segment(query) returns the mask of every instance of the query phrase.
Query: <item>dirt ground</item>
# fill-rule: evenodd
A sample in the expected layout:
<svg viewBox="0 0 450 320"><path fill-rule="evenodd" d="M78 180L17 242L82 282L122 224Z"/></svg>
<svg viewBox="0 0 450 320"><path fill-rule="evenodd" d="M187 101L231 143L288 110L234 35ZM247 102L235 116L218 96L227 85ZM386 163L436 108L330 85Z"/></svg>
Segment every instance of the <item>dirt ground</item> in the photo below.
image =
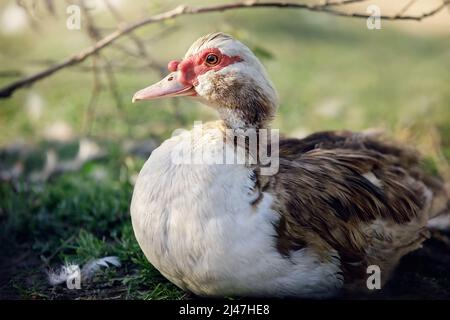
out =
<svg viewBox="0 0 450 320"><path fill-rule="evenodd" d="M338 299L361 300L371 299L392 300L407 300L411 299L418 300L424 299L429 300L445 300L450 299L450 232L435 231L430 239L425 242L423 248L408 255L403 258L392 278L383 289L368 296L348 296L338 297ZM0 299L124 299L127 287L119 282L109 281L105 282L100 279L96 279L81 290L68 290L62 286L52 287L46 284L45 270L40 266L39 259L33 256L30 250L13 257L2 257L0 269ZM28 293L12 285L11 279L22 273L23 287L27 285L40 287L38 291L30 289ZM196 299L196 297L186 293L181 299ZM161 277L161 281L166 281Z"/></svg>

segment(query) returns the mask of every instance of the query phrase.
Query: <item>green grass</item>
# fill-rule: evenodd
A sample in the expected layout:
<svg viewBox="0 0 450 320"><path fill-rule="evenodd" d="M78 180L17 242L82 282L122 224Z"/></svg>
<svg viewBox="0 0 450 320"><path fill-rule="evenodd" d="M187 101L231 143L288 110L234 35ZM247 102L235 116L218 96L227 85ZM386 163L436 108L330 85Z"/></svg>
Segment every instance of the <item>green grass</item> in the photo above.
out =
<svg viewBox="0 0 450 320"><path fill-rule="evenodd" d="M147 41L151 54L162 63L182 56L190 43L203 34L219 30L231 33L249 45L263 61L281 97L281 105L274 125L286 134L298 134L329 129L348 129L359 130L371 127L381 127L396 136L412 138L427 155L425 166L434 174L444 159L450 160L450 43L446 37L431 34L422 36L402 32L387 22L379 32L365 29L365 21L344 19L292 10L259 9L188 17L138 30L137 34L148 40L166 26L179 27L155 42ZM32 184L28 182L0 183L0 258L12 261L22 254L29 254L8 270L10 276L0 291L8 287L9 296L27 298L109 298L172 299L184 298L185 294L168 282L147 262L133 235L129 214L129 205L133 187L131 182L143 163L143 159L122 153L119 143L125 139L152 138L160 142L178 127L191 127L194 120L206 121L217 117L211 110L186 99L131 105L131 97L135 91L157 80L159 76L149 69L116 73L123 104L121 111L106 90L100 95L89 134L109 151L106 159L88 162L79 171L58 176L43 184ZM84 118L91 91L92 76L73 67L34 85L31 89L18 91L10 100L0 100L0 147L22 139L34 146L25 156L0 153L1 166L10 167L19 160L24 163L26 175L43 166L46 150L54 149L62 159L70 159L76 154L78 143L56 144L44 140L44 128L57 121L64 121L72 128L77 137L87 135ZM65 21L48 18L41 31L44 37L31 31L15 37L0 35L0 69L12 70L23 67L27 73L43 67L29 64L30 60L59 59L91 44L82 32L69 31L60 25ZM80 292L67 290L63 286L52 288L46 282L44 269L70 262L84 264L89 260L108 255L118 255L124 266L104 270ZM42 96L44 108L41 118L35 120L27 114L26 106L30 91ZM130 66L142 66L145 61L122 55L113 49L106 49L104 54L112 60L118 59ZM130 5L123 14L132 20L141 15L139 7ZM164 4L157 8L142 0L149 12L162 11ZM112 19L100 15L101 24L108 25ZM0 85L7 83L12 78L0 78ZM124 38L120 44L131 44ZM96 174L99 170L103 172L100 179Z"/></svg>
<svg viewBox="0 0 450 320"><path fill-rule="evenodd" d="M67 173L51 180L43 185L36 186L19 182L15 190L5 183L0 185L1 208L7 213L8 217L0 226L0 239L2 251L2 258L16 256L17 250L24 252L31 252L33 256L40 258L37 264L47 268L56 267L63 263L76 263L82 265L92 259L107 256L118 256L123 264L121 268L109 268L102 272L95 280L105 286L106 293L111 288L123 288L119 295L123 298L158 299L182 297L183 293L162 278L148 262L141 251L134 237L128 211L133 186L128 182L131 175L136 174L143 161L139 159L122 158L118 154L114 161L109 160L87 164L77 173ZM17 289L21 297L33 297L47 294L46 298L63 296L71 292L53 292L46 282L44 272L40 271L36 281L24 284L24 280L33 274L33 268L26 268L23 273L16 274L10 284ZM91 173L100 168L107 171L107 175L100 181ZM94 295L90 284L81 295L87 297Z"/></svg>

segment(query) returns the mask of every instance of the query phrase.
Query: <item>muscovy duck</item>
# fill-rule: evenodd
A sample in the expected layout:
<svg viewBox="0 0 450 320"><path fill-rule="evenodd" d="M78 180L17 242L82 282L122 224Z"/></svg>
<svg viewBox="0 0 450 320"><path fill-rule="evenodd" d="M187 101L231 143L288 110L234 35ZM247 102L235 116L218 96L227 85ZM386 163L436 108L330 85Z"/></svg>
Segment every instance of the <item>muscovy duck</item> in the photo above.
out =
<svg viewBox="0 0 450 320"><path fill-rule="evenodd" d="M263 66L247 46L222 32L203 36L192 44L183 59L168 62L169 75L159 82L135 93L133 101L170 97L189 96L217 110L222 120L205 124L199 132L185 131L167 140L154 150L142 169L135 185L130 211L136 238L146 257L164 276L179 287L201 296L255 296L323 298L333 296L344 290L368 290L366 284L368 266L377 265L381 273L381 282L385 283L402 256L418 248L428 236L427 220L449 210L449 190L445 183L426 174L419 166L419 158L414 150L391 143L369 134L345 131L316 133L302 139L281 138L273 148L274 139L267 139L266 151L277 156L277 171L272 173L260 160L258 151L253 151L246 133L267 131L278 107L278 95ZM189 154L193 149L206 154L221 154L224 150L237 156L233 163L176 161L174 154ZM265 149L258 144L258 150Z"/></svg>

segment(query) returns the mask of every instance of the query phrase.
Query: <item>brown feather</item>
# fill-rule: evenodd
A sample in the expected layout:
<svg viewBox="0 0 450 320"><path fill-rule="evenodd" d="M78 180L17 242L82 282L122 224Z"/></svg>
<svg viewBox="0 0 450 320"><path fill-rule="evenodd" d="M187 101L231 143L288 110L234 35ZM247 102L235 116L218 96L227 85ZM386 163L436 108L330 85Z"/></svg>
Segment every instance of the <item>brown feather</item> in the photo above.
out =
<svg viewBox="0 0 450 320"><path fill-rule="evenodd" d="M425 224L433 214L433 199L428 195L437 194L448 199L443 183L426 175L419 167L420 160L416 152L374 139L362 134L346 132L323 132L314 134L302 139L284 139L280 141L280 166L278 174L269 177L257 175L257 186L261 192L271 193L276 200L273 208L281 215L276 229L278 236L276 247L282 255L289 256L290 252L306 247L314 249L325 262L337 254L340 258L345 279L348 287L360 282L366 276L366 267L372 263L381 266L384 281L388 278L401 256L417 248L426 237ZM367 173L371 173L380 181L381 186L376 185L363 176Z"/></svg>

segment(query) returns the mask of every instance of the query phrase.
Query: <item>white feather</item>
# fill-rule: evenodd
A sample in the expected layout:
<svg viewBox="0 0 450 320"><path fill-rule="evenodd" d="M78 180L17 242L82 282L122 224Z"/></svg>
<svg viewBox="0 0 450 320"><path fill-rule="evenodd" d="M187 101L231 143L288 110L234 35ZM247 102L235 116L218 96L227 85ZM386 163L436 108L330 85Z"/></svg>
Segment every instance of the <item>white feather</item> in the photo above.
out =
<svg viewBox="0 0 450 320"><path fill-rule="evenodd" d="M64 283L71 277L72 277L78 273L84 281L87 281L93 277L97 271L104 267L108 268L111 264L116 267L120 267L121 265L119 258L115 256L108 256L98 259L92 260L87 263L80 269L80 266L76 264L69 264L63 265L60 269L56 270L49 270L47 273L49 282L52 286Z"/></svg>
<svg viewBox="0 0 450 320"><path fill-rule="evenodd" d="M80 270L79 265L73 264L67 264L62 266L59 270L50 270L47 272L48 276L48 280L51 285L53 286L64 283L73 275L76 273L80 274Z"/></svg>
<svg viewBox="0 0 450 320"><path fill-rule="evenodd" d="M81 274L83 279L86 280L91 279L95 274L98 271L103 267L104 267L108 268L110 264L111 265L118 267L122 266L121 265L119 258L115 256L108 256L103 258L92 260L85 264L81 270Z"/></svg>

